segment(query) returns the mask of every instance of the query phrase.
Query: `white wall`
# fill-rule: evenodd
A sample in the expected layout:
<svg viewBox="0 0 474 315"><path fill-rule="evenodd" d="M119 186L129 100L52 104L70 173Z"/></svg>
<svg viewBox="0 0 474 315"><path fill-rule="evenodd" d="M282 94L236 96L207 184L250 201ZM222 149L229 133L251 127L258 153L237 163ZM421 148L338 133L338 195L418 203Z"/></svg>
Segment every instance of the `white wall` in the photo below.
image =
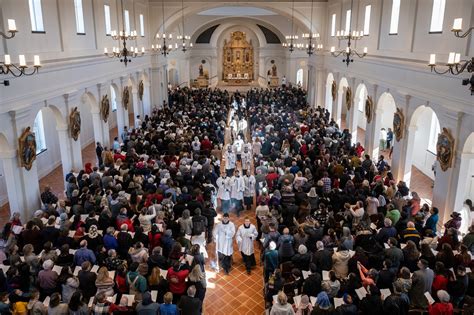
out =
<svg viewBox="0 0 474 315"><path fill-rule="evenodd" d="M425 108L419 117L416 123L417 127L415 135L415 148L413 152L413 165L419 169L423 173L428 176L432 179L434 179L434 174L431 168L436 158L435 153L428 150L428 145L430 134L430 129L432 122L433 115L433 111L429 108Z"/></svg>

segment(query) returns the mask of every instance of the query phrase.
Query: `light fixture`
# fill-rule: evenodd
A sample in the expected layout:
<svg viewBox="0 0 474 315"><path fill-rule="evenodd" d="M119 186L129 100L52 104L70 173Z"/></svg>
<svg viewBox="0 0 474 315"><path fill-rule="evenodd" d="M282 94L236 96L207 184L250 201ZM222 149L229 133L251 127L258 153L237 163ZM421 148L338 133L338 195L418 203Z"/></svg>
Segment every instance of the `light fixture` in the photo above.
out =
<svg viewBox="0 0 474 315"><path fill-rule="evenodd" d="M123 30L118 32L114 29L111 33L112 40L117 40L122 43L122 48L116 47L114 46L111 53L109 53L107 48L104 48L104 55L110 58L119 58L120 62L124 62L125 66L130 62L131 62L131 58L142 57L145 53L145 49L143 46L139 52L138 47L131 46L128 50L126 40L136 40L137 36L136 30L129 32L125 30L125 13L123 9L123 0L121 0L121 7L123 19Z"/></svg>
<svg viewBox="0 0 474 315"><path fill-rule="evenodd" d="M338 40L347 40L347 46L344 50L336 51L335 47L333 46L330 51L333 56L337 57L341 55L344 57L342 61L348 66L353 60L354 56L361 58L365 57L368 51L366 46L363 50L363 53L360 53L356 50L351 47L352 42L354 42L362 38L364 34L363 31L352 31L352 22L353 4L353 0L351 0L351 6L350 19L349 30L347 31L342 30L337 32L336 36Z"/></svg>
<svg viewBox="0 0 474 315"><path fill-rule="evenodd" d="M160 52L164 57L168 57L167 56L173 49L173 45L169 43L167 44L166 40L168 39L170 41L172 40L173 36L171 33L167 35L166 36L165 29L165 17L164 4L164 0L162 0L162 16L163 20L162 25L163 33L162 35L158 34L156 36L157 39L162 39L162 44L157 44L156 46L152 45L152 50Z"/></svg>
<svg viewBox="0 0 474 315"><path fill-rule="evenodd" d="M468 30L463 33L462 32L462 18L456 18L454 21L452 31L456 37L460 38L464 38L468 36L474 30L474 26L471 26Z"/></svg>
<svg viewBox="0 0 474 315"><path fill-rule="evenodd" d="M7 39L10 39L14 37L17 32L16 23L14 19L9 19L7 20L8 28L8 33L10 33L9 35L1 31L0 30L0 34L3 38Z"/></svg>
<svg viewBox="0 0 474 315"><path fill-rule="evenodd" d="M437 69L436 58L436 54L430 54L429 62L428 66L430 67L431 71L441 75L448 73L450 73L453 75L458 75L465 72L472 73L474 72L474 57L465 60L461 60L461 53L450 52L448 56L448 62L442 67L447 67L443 70ZM474 29L472 26L466 31L462 34L462 18L456 18L453 24L452 31L456 37L460 38L464 38L468 36ZM470 79L463 79L462 82L463 85L470 85L471 95L474 95L474 73Z"/></svg>
<svg viewBox="0 0 474 315"><path fill-rule="evenodd" d="M314 0L312 0L311 3L311 10L310 29L310 33L304 33L302 36L303 39L307 39L308 43L306 45L306 51L309 56L313 54L315 50L322 50L322 45L320 44L314 45L313 40L315 41L320 38L320 37L319 33L313 33L313 12Z"/></svg>
<svg viewBox="0 0 474 315"><path fill-rule="evenodd" d="M186 35L185 34L184 12L184 0L182 0L182 11L181 9L182 17L182 35L177 36L177 40L181 40L182 42L182 46L181 50L182 50L184 54L189 48L192 48L192 43L189 43L190 39L191 39L190 36Z"/></svg>
<svg viewBox="0 0 474 315"><path fill-rule="evenodd" d="M19 65L12 64L10 55L4 55L4 61L0 63L0 74L6 75L10 74L15 77L19 77L24 75L26 76L30 76L38 72L41 66L40 59L38 55L34 55L33 69L29 72L26 70L29 68L26 62L25 55L19 55ZM8 86L8 81L4 81L0 83Z"/></svg>
<svg viewBox="0 0 474 315"><path fill-rule="evenodd" d="M297 45L295 47L294 41L297 40L298 40L298 36L293 34L294 28L294 0L292 2L292 9L291 28L291 35L285 36L285 37L288 43L289 40L289 44L287 43L284 44L283 47L288 47L291 54L293 52Z"/></svg>

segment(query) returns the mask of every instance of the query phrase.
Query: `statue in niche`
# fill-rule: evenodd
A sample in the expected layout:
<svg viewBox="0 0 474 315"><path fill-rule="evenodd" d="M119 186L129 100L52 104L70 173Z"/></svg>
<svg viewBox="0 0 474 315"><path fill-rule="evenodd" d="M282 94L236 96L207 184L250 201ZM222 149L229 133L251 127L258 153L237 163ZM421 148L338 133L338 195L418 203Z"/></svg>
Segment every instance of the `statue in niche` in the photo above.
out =
<svg viewBox="0 0 474 315"><path fill-rule="evenodd" d="M334 102L336 98L337 88L336 81L334 80L333 80L331 88L332 98Z"/></svg>
<svg viewBox="0 0 474 315"><path fill-rule="evenodd" d="M397 108L396 112L394 113L393 124L394 133L397 141L400 141L403 137L403 131L405 127L404 124L404 115L400 108Z"/></svg>
<svg viewBox="0 0 474 315"><path fill-rule="evenodd" d="M122 95L122 102L123 108L127 111L129 106L130 100L130 96L129 89L126 85L126 87L124 87Z"/></svg>
<svg viewBox="0 0 474 315"><path fill-rule="evenodd" d="M246 53L245 61L248 62L249 62L250 58L249 52Z"/></svg>
<svg viewBox="0 0 474 315"><path fill-rule="evenodd" d="M78 140L81 129L81 117L77 107L75 107L72 111L69 117L69 122L70 134L72 138L76 141Z"/></svg>
<svg viewBox="0 0 474 315"><path fill-rule="evenodd" d="M35 134L32 132L30 127L27 127L20 136L19 141L19 148L20 166L25 168L26 170L30 170L32 166L33 162L36 158L36 143Z"/></svg>
<svg viewBox="0 0 474 315"><path fill-rule="evenodd" d="M199 75L200 77L204 76L204 72L202 64L200 64L199 67Z"/></svg>
<svg viewBox="0 0 474 315"><path fill-rule="evenodd" d="M346 92L346 105L348 112L351 108L352 104L352 91L350 87L347 87Z"/></svg>
<svg viewBox="0 0 474 315"><path fill-rule="evenodd" d="M367 121L367 123L370 123L372 121L373 103L373 98L372 100L371 96L367 96L367 98L365 104L365 114Z"/></svg>
<svg viewBox="0 0 474 315"><path fill-rule="evenodd" d="M108 96L107 94L103 96L100 105L100 111L102 118L105 121L103 122L107 122L109 116L110 110L110 105Z"/></svg>
<svg viewBox="0 0 474 315"><path fill-rule="evenodd" d="M143 101L144 89L144 83L142 79L139 84L138 90L138 94L140 101Z"/></svg>
<svg viewBox="0 0 474 315"><path fill-rule="evenodd" d="M438 136L438 138L436 147L437 151L437 160L439 161L441 169L444 171L451 167L454 154L454 144L455 142L453 137L448 129L443 127L442 132Z"/></svg>
<svg viewBox="0 0 474 315"><path fill-rule="evenodd" d="M240 51L237 51L236 54L236 61L240 61Z"/></svg>
<svg viewBox="0 0 474 315"><path fill-rule="evenodd" d="M272 67L272 76L275 77L277 76L277 69L276 64L273 64Z"/></svg>

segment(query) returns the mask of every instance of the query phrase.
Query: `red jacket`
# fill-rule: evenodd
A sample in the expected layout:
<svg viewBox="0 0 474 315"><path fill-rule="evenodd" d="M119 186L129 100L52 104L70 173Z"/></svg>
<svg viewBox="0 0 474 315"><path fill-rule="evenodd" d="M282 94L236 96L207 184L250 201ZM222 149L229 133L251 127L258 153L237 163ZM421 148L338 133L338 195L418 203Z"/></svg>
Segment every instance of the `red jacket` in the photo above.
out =
<svg viewBox="0 0 474 315"><path fill-rule="evenodd" d="M174 271L173 267L169 267L167 275L167 279L169 284L169 290L174 294L184 294L187 288L186 281L186 279L189 273L189 270L185 269L177 271Z"/></svg>
<svg viewBox="0 0 474 315"><path fill-rule="evenodd" d="M201 150L212 150L212 142L209 140L203 139L201 142Z"/></svg>
<svg viewBox="0 0 474 315"><path fill-rule="evenodd" d="M453 305L450 303L443 303L437 302L428 306L428 314L431 315L453 315Z"/></svg>
<svg viewBox="0 0 474 315"><path fill-rule="evenodd" d="M162 234L161 233L157 233L153 235L150 231L148 234L149 244L149 250L152 251L155 247L160 246L161 246L161 238Z"/></svg>

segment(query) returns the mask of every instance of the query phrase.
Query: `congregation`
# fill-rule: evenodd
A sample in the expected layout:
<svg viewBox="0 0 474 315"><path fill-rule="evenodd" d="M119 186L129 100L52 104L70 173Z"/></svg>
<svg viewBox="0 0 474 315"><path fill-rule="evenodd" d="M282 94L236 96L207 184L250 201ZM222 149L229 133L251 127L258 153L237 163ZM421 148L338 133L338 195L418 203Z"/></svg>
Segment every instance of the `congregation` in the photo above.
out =
<svg viewBox="0 0 474 315"><path fill-rule="evenodd" d="M461 216L455 211L448 222L439 222L437 208L421 203L420 197L403 182L396 182L390 171L390 165L383 155L373 158L331 119L329 112L321 107L309 108L304 89L284 86L273 90L251 89L245 93L232 93L217 89L178 89L170 91L169 104L147 116L134 128L125 128L110 149L97 144L97 167L90 162L79 172L71 171L67 176L66 200L60 200L47 188L41 195L43 205L25 225L16 213L3 229L0 274L0 313L8 314L201 314L206 293L206 267L231 274L234 261L241 258L249 275L258 263L264 265L264 302L269 314L407 314L412 311L434 314L474 313L474 277L471 272L474 247L474 226L465 234L460 234ZM219 261L210 263L206 247L215 242ZM236 227L230 214L246 215L242 225ZM259 257L255 257L256 247L261 249ZM473 211L471 200L465 203ZM235 242L240 253L234 254Z"/></svg>

